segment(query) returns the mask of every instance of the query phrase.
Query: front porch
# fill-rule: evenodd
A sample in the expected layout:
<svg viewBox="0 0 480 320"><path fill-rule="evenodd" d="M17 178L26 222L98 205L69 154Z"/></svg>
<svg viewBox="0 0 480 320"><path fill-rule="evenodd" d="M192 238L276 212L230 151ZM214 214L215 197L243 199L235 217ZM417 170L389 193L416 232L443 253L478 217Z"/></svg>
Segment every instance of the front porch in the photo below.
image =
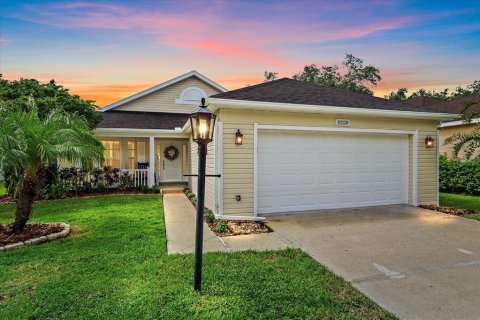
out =
<svg viewBox="0 0 480 320"><path fill-rule="evenodd" d="M110 135L97 135L105 147L105 166L119 169L124 173L128 173L132 179L135 187L146 185L150 187L154 185L182 184L183 185L188 183L188 178L182 176L187 173L189 162L189 143L188 136L172 137L152 136Z"/></svg>

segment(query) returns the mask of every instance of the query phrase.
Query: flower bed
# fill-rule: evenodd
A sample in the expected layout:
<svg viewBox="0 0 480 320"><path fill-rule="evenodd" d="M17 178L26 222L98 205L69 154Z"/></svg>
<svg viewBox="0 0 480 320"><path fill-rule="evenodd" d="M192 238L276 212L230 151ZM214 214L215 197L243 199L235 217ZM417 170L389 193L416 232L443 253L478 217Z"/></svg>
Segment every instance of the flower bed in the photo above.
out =
<svg viewBox="0 0 480 320"><path fill-rule="evenodd" d="M445 207L433 205L420 205L419 207L426 209L444 213L452 215L461 216L480 213L478 210L464 209L449 207Z"/></svg>
<svg viewBox="0 0 480 320"><path fill-rule="evenodd" d="M204 219L207 224L214 233L218 236L230 236L252 234L273 232L265 223L257 221L224 220L216 219L215 216L211 210L205 207L204 215ZM193 206L196 206L197 202L197 198L189 188L185 188L184 191L185 195L189 198Z"/></svg>
<svg viewBox="0 0 480 320"><path fill-rule="evenodd" d="M4 251L19 248L28 245L37 244L68 236L70 230L70 226L63 223L34 223L26 225L24 231L17 233L12 232L13 225L0 225L0 251Z"/></svg>

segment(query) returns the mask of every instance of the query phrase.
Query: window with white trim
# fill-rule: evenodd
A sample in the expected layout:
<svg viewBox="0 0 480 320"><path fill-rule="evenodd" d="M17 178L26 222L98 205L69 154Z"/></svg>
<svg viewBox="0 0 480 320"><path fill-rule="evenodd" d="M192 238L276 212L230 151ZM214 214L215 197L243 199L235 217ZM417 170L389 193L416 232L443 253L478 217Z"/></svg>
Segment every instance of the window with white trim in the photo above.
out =
<svg viewBox="0 0 480 320"><path fill-rule="evenodd" d="M134 170L136 167L136 143L135 139L131 139L127 141L127 165L129 170Z"/></svg>
<svg viewBox="0 0 480 320"><path fill-rule="evenodd" d="M112 139L110 140L102 140L102 142L105 148L104 154L105 160L105 165L114 168L120 168L120 141L117 139Z"/></svg>
<svg viewBox="0 0 480 320"><path fill-rule="evenodd" d="M206 98L207 96L205 92L201 89L197 87L189 87L185 89L184 89L177 100L176 98L175 101L178 104L188 104L199 105L201 101L202 98Z"/></svg>

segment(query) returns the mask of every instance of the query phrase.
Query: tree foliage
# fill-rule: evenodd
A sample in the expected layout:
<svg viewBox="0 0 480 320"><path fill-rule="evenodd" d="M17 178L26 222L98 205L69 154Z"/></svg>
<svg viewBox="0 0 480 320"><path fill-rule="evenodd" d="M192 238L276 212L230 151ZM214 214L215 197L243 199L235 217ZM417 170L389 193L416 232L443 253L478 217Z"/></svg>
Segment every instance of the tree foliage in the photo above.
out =
<svg viewBox="0 0 480 320"><path fill-rule="evenodd" d="M407 97L408 88L401 88L396 91L394 91L389 94L384 96L386 99L395 100L406 100L411 98L420 97L429 97L447 100L479 94L480 94L480 80L475 80L474 82L464 87L460 86L456 87L453 91L447 88L439 91L433 90L428 90L421 88L413 92Z"/></svg>
<svg viewBox="0 0 480 320"><path fill-rule="evenodd" d="M347 54L340 66L336 65L328 66L320 66L319 68L316 64L306 65L302 71L292 76L293 79L309 82L332 87L343 88L355 92L373 95L373 91L368 88L371 86L376 86L381 79L380 72L378 68L372 65L364 65L364 60L356 57L351 54ZM265 71L265 81L270 81L276 78L277 73ZM275 78L271 79L271 75L275 75Z"/></svg>
<svg viewBox="0 0 480 320"><path fill-rule="evenodd" d="M14 232L22 231L31 214L34 200L38 193L43 183L46 168L60 160L66 160L73 163L77 163L84 168L91 168L96 164L103 163L103 153L104 147L94 134L85 118L75 114L69 114L64 111L53 109L41 119L37 108L31 103L24 106L14 106L13 110L4 113L5 103L1 102L1 107L5 116L0 118L0 171L4 172L8 171L15 172L13 176L18 177L14 181L18 196L14 228ZM28 110L22 110L25 106Z"/></svg>
<svg viewBox="0 0 480 320"><path fill-rule="evenodd" d="M472 159L476 160L480 160L480 151L479 153L480 145L480 127L468 133L457 133L449 137L445 141L445 145L453 145L452 151L454 158L461 158L466 160L470 160Z"/></svg>
<svg viewBox="0 0 480 320"><path fill-rule="evenodd" d="M47 83L41 83L37 80L33 79L7 80L2 78L0 73L0 101L4 102L4 109L8 112L20 110L23 111L28 111L32 102L35 103L40 119L44 119L54 110L60 110L70 114L76 114L84 117L87 121L90 128L94 128L102 119L100 113L96 112L96 107L94 101L81 99L78 95L74 95L70 94L69 90L61 85L59 85L53 80Z"/></svg>
<svg viewBox="0 0 480 320"><path fill-rule="evenodd" d="M265 71L264 74L264 82L267 82L275 80L278 78L278 74L277 72L273 72Z"/></svg>

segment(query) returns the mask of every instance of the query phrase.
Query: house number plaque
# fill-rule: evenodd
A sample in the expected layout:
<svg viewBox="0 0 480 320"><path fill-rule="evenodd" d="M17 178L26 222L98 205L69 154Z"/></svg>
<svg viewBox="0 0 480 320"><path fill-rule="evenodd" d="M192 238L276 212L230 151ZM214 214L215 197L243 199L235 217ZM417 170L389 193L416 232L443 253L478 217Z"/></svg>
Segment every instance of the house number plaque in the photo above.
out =
<svg viewBox="0 0 480 320"><path fill-rule="evenodd" d="M351 120L347 119L336 119L336 126L347 127L349 127L351 124Z"/></svg>

